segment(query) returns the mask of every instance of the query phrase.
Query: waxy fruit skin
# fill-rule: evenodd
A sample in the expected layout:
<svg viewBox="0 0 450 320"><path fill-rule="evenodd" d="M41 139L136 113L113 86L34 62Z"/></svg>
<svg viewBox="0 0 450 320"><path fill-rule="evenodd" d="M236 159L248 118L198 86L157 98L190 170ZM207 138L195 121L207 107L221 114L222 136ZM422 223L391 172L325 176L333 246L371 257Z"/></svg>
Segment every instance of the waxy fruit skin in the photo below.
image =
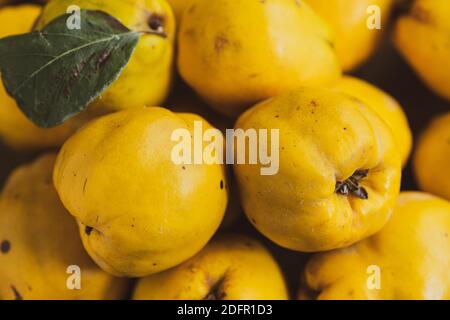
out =
<svg viewBox="0 0 450 320"><path fill-rule="evenodd" d="M450 1L444 0L415 0L408 14L398 19L395 27L393 39L394 43L398 50L426 84L437 94L450 101L450 46L448 40L450 36Z"/></svg>
<svg viewBox="0 0 450 320"><path fill-rule="evenodd" d="M88 255L84 249L78 232L77 223L65 209L61 203L52 183L52 173L56 155L47 153L31 163L17 168L10 176L4 188L0 198L0 240L1 244L0 259L0 300L27 299L25 300L48 299L88 300L93 299L124 299L128 290L127 280L115 278L100 269ZM79 291L66 285L76 285L75 269L68 269L70 266L79 267L80 285Z"/></svg>
<svg viewBox="0 0 450 320"><path fill-rule="evenodd" d="M375 51L378 47L383 35L388 28L388 23L394 3L394 0L305 0L312 8L329 26L335 36L335 47L339 60L344 71L350 71L356 68L366 61ZM379 11L373 11L373 7L379 9L380 17L380 29L369 29L368 22L372 23Z"/></svg>
<svg viewBox="0 0 450 320"><path fill-rule="evenodd" d="M192 114L176 114L166 109L157 107L148 107L117 112L90 122L67 141L59 153L54 172L54 182L61 200L70 213L77 218L85 248L94 260L105 270L115 275L135 277L144 276L165 270L187 260L201 250L217 230L223 218L227 206L228 188L224 166L220 164L176 164L171 152L179 142L172 140L172 134L180 128L193 135L195 121L201 122L205 130L212 127L200 117ZM203 142L203 148L210 143Z"/></svg>
<svg viewBox="0 0 450 320"><path fill-rule="evenodd" d="M279 172L272 176L259 174L261 165L240 164L234 166L244 210L248 218L259 231L277 244L290 249L308 252L323 251L348 246L369 236L380 230L390 218L400 188L401 170L400 157L391 132L385 123L368 107L361 102L345 94L322 88L303 88L285 95L270 99L257 105L246 112L239 118L235 127L245 129L279 129ZM351 192L345 193L351 179L365 190L359 189L359 196ZM337 193L338 185L343 189Z"/></svg>
<svg viewBox="0 0 450 320"><path fill-rule="evenodd" d="M345 76L333 86L336 90L347 94L358 99L369 107L379 115L386 123L391 130L400 153L403 167L407 163L412 149L413 141L413 135L406 115L399 103L390 95L378 88L363 80L349 76Z"/></svg>
<svg viewBox="0 0 450 320"><path fill-rule="evenodd" d="M179 300L208 300L284 300L288 299L288 294L281 270L269 251L258 242L245 236L231 234L215 239L193 258L174 268L139 280L135 290L133 298L137 300L160 300L164 299Z"/></svg>
<svg viewBox="0 0 450 320"><path fill-rule="evenodd" d="M298 296L303 299L357 299L406 300L450 300L450 203L444 200L425 193L415 192L405 192L400 195L393 217L383 229L373 236L349 248L318 254L311 259L307 265L303 275L303 288Z"/></svg>
<svg viewBox="0 0 450 320"><path fill-rule="evenodd" d="M304 85L327 85L337 81L341 74L339 63L333 45L333 38L325 23L318 17L306 3L297 1L273 0L269 1L251 0L214 0L198 0L190 4L184 12L179 34L178 68L183 79L211 106L224 115L235 117L254 104L271 97L276 96Z"/></svg>
<svg viewBox="0 0 450 320"><path fill-rule="evenodd" d="M417 182L422 190L444 198L450 201L450 112L435 118L424 131L419 138L414 156L414 170Z"/></svg>

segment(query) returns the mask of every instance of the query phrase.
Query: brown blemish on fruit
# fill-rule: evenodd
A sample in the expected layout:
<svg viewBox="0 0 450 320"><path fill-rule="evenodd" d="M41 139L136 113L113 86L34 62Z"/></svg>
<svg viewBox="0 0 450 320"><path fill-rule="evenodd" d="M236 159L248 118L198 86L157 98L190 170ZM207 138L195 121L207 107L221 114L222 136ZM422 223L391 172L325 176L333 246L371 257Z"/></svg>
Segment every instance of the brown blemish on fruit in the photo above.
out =
<svg viewBox="0 0 450 320"><path fill-rule="evenodd" d="M9 241L7 240L3 240L5 241L2 241L0 245L0 249L1 253L5 254L9 252L11 248L11 245Z"/></svg>
<svg viewBox="0 0 450 320"><path fill-rule="evenodd" d="M196 4L195 3L189 7L188 12L189 13L193 13L194 12L196 8Z"/></svg>
<svg viewBox="0 0 450 320"><path fill-rule="evenodd" d="M214 46L217 53L219 53L223 51L225 47L229 44L229 41L226 36L222 35L218 35L217 37L216 35Z"/></svg>
<svg viewBox="0 0 450 320"><path fill-rule="evenodd" d="M312 100L309 105L313 107L316 107L317 106L317 102L314 100Z"/></svg>
<svg viewBox="0 0 450 320"><path fill-rule="evenodd" d="M421 23L427 24L431 22L431 20L430 13L418 6L412 9L410 14L412 18Z"/></svg>
<svg viewBox="0 0 450 320"><path fill-rule="evenodd" d="M90 236L93 230L93 227L89 226L86 226L85 228L85 232L87 236Z"/></svg>
<svg viewBox="0 0 450 320"><path fill-rule="evenodd" d="M19 292L15 287L14 285L11 285L11 288L14 294L15 298L15 300L23 300L23 298Z"/></svg>
<svg viewBox="0 0 450 320"><path fill-rule="evenodd" d="M86 190L86 186L88 181L88 179L86 178L83 185L83 189L81 190L83 190L83 194L84 194Z"/></svg>
<svg viewBox="0 0 450 320"><path fill-rule="evenodd" d="M220 189L224 189L224 182L222 179L220 182Z"/></svg>
<svg viewBox="0 0 450 320"><path fill-rule="evenodd" d="M147 21L149 28L155 31L163 31L166 23L166 19L165 16L158 14L154 13L150 15Z"/></svg>
<svg viewBox="0 0 450 320"><path fill-rule="evenodd" d="M223 289L223 285L225 281L226 276L226 272L219 280L212 285L210 290L207 295L202 299L205 300L223 300L226 296L226 294ZM211 280L207 279L208 283L209 282Z"/></svg>
<svg viewBox="0 0 450 320"><path fill-rule="evenodd" d="M191 37L193 38L195 36L196 32L193 28L191 28L187 29L184 33L187 37Z"/></svg>

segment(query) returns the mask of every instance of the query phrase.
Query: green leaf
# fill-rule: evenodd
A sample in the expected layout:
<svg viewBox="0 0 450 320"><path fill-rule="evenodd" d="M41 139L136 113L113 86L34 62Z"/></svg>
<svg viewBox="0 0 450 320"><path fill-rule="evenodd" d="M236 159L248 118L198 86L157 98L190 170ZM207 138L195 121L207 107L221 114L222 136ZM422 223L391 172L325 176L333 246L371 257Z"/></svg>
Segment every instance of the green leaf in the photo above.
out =
<svg viewBox="0 0 450 320"><path fill-rule="evenodd" d="M0 39L0 70L6 90L16 100L18 105L25 115L38 126L46 128L58 125L85 109L87 105L99 96L110 84L116 80L128 62L139 40L140 33L131 31L117 20L104 12L81 10L81 28L77 30L68 30L66 23L70 15L66 14L57 18L47 25L43 30L21 35Z"/></svg>

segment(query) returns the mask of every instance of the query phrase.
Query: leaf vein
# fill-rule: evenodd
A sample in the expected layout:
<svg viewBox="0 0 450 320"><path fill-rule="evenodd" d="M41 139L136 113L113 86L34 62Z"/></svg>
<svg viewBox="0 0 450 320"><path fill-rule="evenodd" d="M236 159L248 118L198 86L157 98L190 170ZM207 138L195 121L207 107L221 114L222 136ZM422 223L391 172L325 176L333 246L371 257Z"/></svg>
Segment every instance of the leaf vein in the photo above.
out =
<svg viewBox="0 0 450 320"><path fill-rule="evenodd" d="M129 33L124 33L120 35L116 34L112 36L87 43L67 51L51 60L41 67L39 68L30 75L26 80L21 83L13 93L13 95L16 95L18 91L19 91L33 78L43 70L52 65L52 64L66 56L78 51L86 48L90 46L104 42L108 42L113 40L114 39L120 39L120 36L128 36L136 34L136 32L127 32Z"/></svg>

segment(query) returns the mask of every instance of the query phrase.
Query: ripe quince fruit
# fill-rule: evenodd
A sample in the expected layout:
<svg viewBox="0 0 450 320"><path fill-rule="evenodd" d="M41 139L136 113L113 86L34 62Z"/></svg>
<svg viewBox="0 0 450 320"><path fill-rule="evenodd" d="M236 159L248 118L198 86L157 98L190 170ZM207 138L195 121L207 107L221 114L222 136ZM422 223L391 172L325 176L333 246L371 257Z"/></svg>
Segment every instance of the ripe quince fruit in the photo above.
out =
<svg viewBox="0 0 450 320"><path fill-rule="evenodd" d="M133 298L137 300L257 300L269 299L274 300L288 300L287 288L281 270L269 251L258 242L245 236L235 235L227 235L214 240L195 256L177 267L139 280L135 290Z"/></svg>
<svg viewBox="0 0 450 320"><path fill-rule="evenodd" d="M356 68L368 59L377 48L385 30L394 4L394 0L305 0L323 20L327 22L335 35L335 45L339 60L344 71L350 71ZM373 22L380 22L379 28L369 28L368 22L373 18ZM370 10L373 8L377 10Z"/></svg>
<svg viewBox="0 0 450 320"><path fill-rule="evenodd" d="M272 0L271 1L247 0L236 1L232 0L199 0L191 3L184 11L179 36L178 68L182 77L206 102L218 111L228 116L236 116L254 104L263 100L306 85L327 85L337 80L341 74L339 63L334 48L332 35L325 23L318 17L306 3L298 1Z"/></svg>
<svg viewBox="0 0 450 320"><path fill-rule="evenodd" d="M114 0L103 1L91 0L51 0L46 4L36 27L41 28L60 15L65 14L68 8L72 6L77 6L82 9L91 10L101 10L111 15L131 30L144 32L140 38L137 46L130 60L119 77L89 108L94 109L99 113L105 113L135 107L158 105L168 96L172 78L175 26L173 13L168 3L164 0L130 0L126 1ZM165 37L145 32L146 31L161 31L165 33Z"/></svg>
<svg viewBox="0 0 450 320"><path fill-rule="evenodd" d="M345 76L335 84L334 89L347 94L358 99L374 111L384 120L391 130L401 156L402 164L405 165L411 152L413 139L411 129L409 125L407 117L399 103L389 94L361 79L348 76Z"/></svg>
<svg viewBox="0 0 450 320"><path fill-rule="evenodd" d="M52 154L42 156L32 163L20 167L13 172L8 180L0 198L0 300L27 299L119 299L124 298L128 289L127 281L113 277L102 270L94 263L85 251L79 236L76 222L64 208L60 201L52 183L52 174L56 155ZM77 276L71 268L77 268L79 279L72 282L70 277ZM75 286L79 280L80 287Z"/></svg>
<svg viewBox="0 0 450 320"><path fill-rule="evenodd" d="M303 277L304 286L300 293L299 297L303 299L307 298L339 300L355 299L398 300L450 300L450 202L424 193L414 192L405 192L400 195L393 217L381 231L373 236L351 247L315 255L307 265Z"/></svg>
<svg viewBox="0 0 450 320"><path fill-rule="evenodd" d="M178 143L171 138L175 130L184 130L194 136L194 121L200 121L205 129L212 127L200 117L190 114L175 114L164 108L150 107L122 111L93 120L69 139L60 151L54 173L54 183L63 203L70 213L77 218L83 243L89 254L104 270L118 276L144 276L168 269L190 258L203 248L219 227L226 209L228 188L224 166L220 164L175 164L172 153Z"/></svg>
<svg viewBox="0 0 450 320"><path fill-rule="evenodd" d="M450 47L447 42L450 37L450 1L436 0L415 0L408 14L398 19L394 32L394 42L398 50L430 88L439 95L450 101Z"/></svg>
<svg viewBox="0 0 450 320"><path fill-rule="evenodd" d="M444 198L450 201L450 114L449 112L434 119L428 127L424 131L419 139L414 157L414 169L417 181L422 190Z"/></svg>
<svg viewBox="0 0 450 320"><path fill-rule="evenodd" d="M245 130L279 130L279 172L273 175L261 175L262 164L235 164L234 169L240 189L241 200L247 217L260 232L276 243L286 248L306 252L323 251L348 246L377 232L383 227L390 217L400 190L401 168L400 158L392 133L382 119L370 108L348 95L324 88L302 88L287 94L262 102L244 113L238 120L235 128ZM249 155L249 143L245 147Z"/></svg>

